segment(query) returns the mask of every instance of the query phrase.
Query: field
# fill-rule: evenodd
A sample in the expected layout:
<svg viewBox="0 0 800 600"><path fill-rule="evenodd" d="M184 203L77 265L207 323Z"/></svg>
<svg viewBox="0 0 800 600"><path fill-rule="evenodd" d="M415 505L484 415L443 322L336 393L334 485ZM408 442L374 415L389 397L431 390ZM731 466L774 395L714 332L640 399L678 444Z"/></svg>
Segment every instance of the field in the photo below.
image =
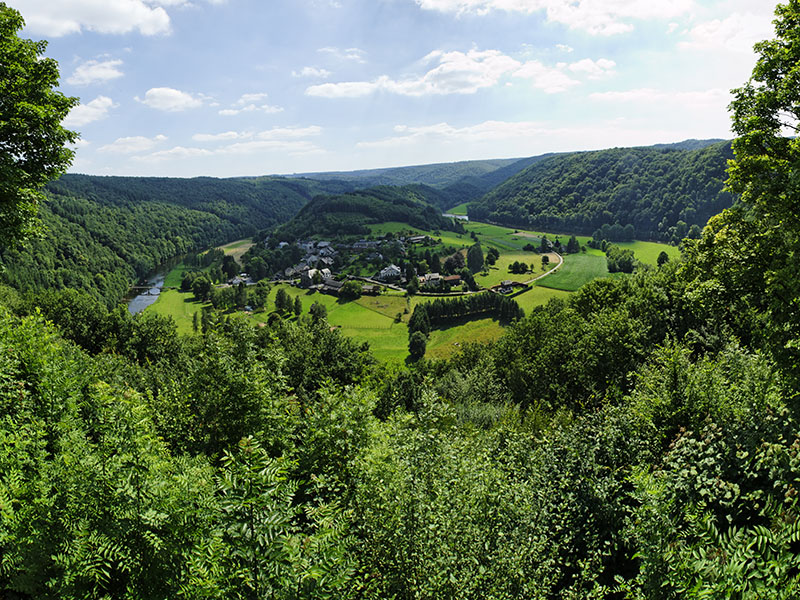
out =
<svg viewBox="0 0 800 600"><path fill-rule="evenodd" d="M273 287L267 310L250 315L248 320L254 324L265 322L274 308L275 289L284 288L291 298L300 297L303 313L307 313L315 301L325 306L328 312L328 323L359 343L368 342L375 358L392 363L401 363L407 359L408 333L407 324L410 314L418 303L430 301L432 297L418 296L407 298L402 292L388 292L375 297L365 296L353 302L341 302L335 297L286 285ZM506 280L526 282L542 274L540 254L521 250L527 244L539 245L543 233L522 231L483 223L463 223L469 234L442 232L438 235L399 223L387 223L370 226L374 236L390 232L397 233L403 230L429 235L446 246L467 247L475 242L470 235L473 231L485 249L496 247L500 252L500 258L487 275L477 274L475 278L479 285L489 287ZM587 247L587 252L566 256L560 269L536 282L531 289L514 298L526 312L555 298L568 298L570 294L592 279L609 276L604 253ZM503 326L494 318L467 318L433 330L428 341L426 358L447 358L456 352L463 343L493 341L502 335ZM192 334L192 316L201 310L202 304L194 301L191 293L182 293L176 290L165 290L157 302L147 309L174 319L181 334ZM638 241L618 244L633 250L637 259L644 263L655 264L659 253L664 250L672 259L680 255L677 248L661 244ZM240 258L253 243L249 240L241 240L221 247L226 253ZM180 263L166 276L165 287L178 287L187 267ZM530 272L518 275L509 273L508 266L516 261L535 266ZM579 241L583 246L590 238L578 236ZM551 255L550 270L556 265L555 255ZM549 239L555 239L555 234L546 234Z"/></svg>
<svg viewBox="0 0 800 600"><path fill-rule="evenodd" d="M179 333L184 335L193 333L193 314L201 312L203 304L195 301L191 293L186 293L175 290L163 290L157 301L145 310L164 316L172 317L176 324Z"/></svg>
<svg viewBox="0 0 800 600"><path fill-rule="evenodd" d="M561 268L556 272L542 279L538 282L540 286L567 291L575 291L591 280L609 275L605 255L581 254L567 255Z"/></svg>
<svg viewBox="0 0 800 600"><path fill-rule="evenodd" d="M235 241L220 247L226 255L230 255L241 264L241 258L254 244L251 239L244 239L242 240Z"/></svg>
<svg viewBox="0 0 800 600"><path fill-rule="evenodd" d="M467 209L468 203L462 203L446 211L447 213L455 215L467 215Z"/></svg>

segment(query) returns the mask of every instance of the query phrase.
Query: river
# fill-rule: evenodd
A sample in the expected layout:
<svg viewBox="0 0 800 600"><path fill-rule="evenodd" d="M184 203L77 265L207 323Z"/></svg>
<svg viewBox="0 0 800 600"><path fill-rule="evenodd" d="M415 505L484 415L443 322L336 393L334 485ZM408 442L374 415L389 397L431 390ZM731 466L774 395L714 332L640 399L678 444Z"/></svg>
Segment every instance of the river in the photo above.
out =
<svg viewBox="0 0 800 600"><path fill-rule="evenodd" d="M164 283L165 278L169 268L165 270L161 270L147 278L145 282L136 287L146 287L150 288L146 291L126 300L130 314L135 315L154 303L158 298Z"/></svg>

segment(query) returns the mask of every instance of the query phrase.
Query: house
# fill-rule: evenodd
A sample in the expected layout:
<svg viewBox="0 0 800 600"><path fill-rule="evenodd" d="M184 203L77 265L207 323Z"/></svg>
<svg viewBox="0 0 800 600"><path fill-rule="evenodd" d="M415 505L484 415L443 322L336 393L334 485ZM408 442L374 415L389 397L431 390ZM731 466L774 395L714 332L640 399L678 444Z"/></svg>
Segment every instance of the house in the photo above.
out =
<svg viewBox="0 0 800 600"><path fill-rule="evenodd" d="M423 243L429 237L426 235L418 235L416 236L412 236L408 237L405 241L412 244Z"/></svg>
<svg viewBox="0 0 800 600"><path fill-rule="evenodd" d="M374 285L362 285L362 294L367 295L379 295L380 291L380 286Z"/></svg>
<svg viewBox="0 0 800 600"><path fill-rule="evenodd" d="M321 292L326 293L333 295L338 295L341 289L345 282L337 281L332 278L326 278L320 290Z"/></svg>
<svg viewBox="0 0 800 600"><path fill-rule="evenodd" d="M320 258L319 262L327 267L329 267L333 266L334 262L333 258L327 257L323 257L321 258Z"/></svg>
<svg viewBox="0 0 800 600"><path fill-rule="evenodd" d="M379 274L378 279L385 281L396 279L400 277L402 273L401 268L393 264L390 265L382 269Z"/></svg>
<svg viewBox="0 0 800 600"><path fill-rule="evenodd" d="M300 274L300 287L305 288L309 288L315 284L314 279L317 274L321 280L321 275L317 269L308 269Z"/></svg>
<svg viewBox="0 0 800 600"><path fill-rule="evenodd" d="M460 284L461 284L461 276L459 275L452 275L444 277L444 282L451 286L456 286Z"/></svg>

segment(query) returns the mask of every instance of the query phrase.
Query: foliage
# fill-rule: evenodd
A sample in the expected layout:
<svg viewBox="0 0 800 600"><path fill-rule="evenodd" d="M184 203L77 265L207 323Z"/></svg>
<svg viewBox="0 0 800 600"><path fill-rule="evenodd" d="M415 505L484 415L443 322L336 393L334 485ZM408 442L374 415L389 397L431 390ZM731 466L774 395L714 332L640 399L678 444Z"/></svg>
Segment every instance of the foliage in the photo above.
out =
<svg viewBox="0 0 800 600"><path fill-rule="evenodd" d="M21 242L37 231L37 205L44 198L39 190L50 180L64 172L71 162L74 153L65 145L77 141L77 134L62 127L61 122L78 102L78 98L68 97L57 90L59 75L57 61L43 56L47 42L19 38L17 33L25 25L20 13L0 2L0 122L0 249Z"/></svg>
<svg viewBox="0 0 800 600"><path fill-rule="evenodd" d="M670 147L629 148L557 155L545 158L512 177L470 206L469 217L474 220L489 220L512 226L528 226L535 229L551 231L573 231L589 234L605 226L619 229L622 237L626 226L631 225L635 236L640 239L654 239L676 243L687 234L678 230L678 221L683 221L687 227L693 225L703 226L708 218L732 204L732 195L723 189L727 160L732 156L729 142L721 142L698 149L685 149Z"/></svg>

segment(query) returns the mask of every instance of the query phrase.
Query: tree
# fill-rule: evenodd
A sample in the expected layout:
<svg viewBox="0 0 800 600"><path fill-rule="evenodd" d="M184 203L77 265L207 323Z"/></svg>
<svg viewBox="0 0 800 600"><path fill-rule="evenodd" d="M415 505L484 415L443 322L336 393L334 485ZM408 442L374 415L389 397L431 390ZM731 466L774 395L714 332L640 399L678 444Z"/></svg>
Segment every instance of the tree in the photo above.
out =
<svg viewBox="0 0 800 600"><path fill-rule="evenodd" d="M665 251L661 251L658 256L657 259L657 263L658 267L663 265L669 261L669 257L668 255Z"/></svg>
<svg viewBox="0 0 800 600"><path fill-rule="evenodd" d="M480 244L479 242L469 247L467 254L467 266L472 273L476 273L482 270L484 265L484 255Z"/></svg>
<svg viewBox="0 0 800 600"><path fill-rule="evenodd" d="M296 296L294 302L293 309L294 315L299 316L302 312L302 302L299 296Z"/></svg>
<svg viewBox="0 0 800 600"><path fill-rule="evenodd" d="M317 322L323 320L327 318L327 310L325 306L315 301L311 306L309 311L312 317L312 321Z"/></svg>
<svg viewBox="0 0 800 600"><path fill-rule="evenodd" d="M568 241L566 248L566 253L578 253L580 250L580 245L575 235L572 235Z"/></svg>
<svg viewBox="0 0 800 600"><path fill-rule="evenodd" d="M64 145L77 141L78 134L62 127L61 122L78 102L77 98L66 96L56 90L59 78L58 66L56 60L41 57L46 48L46 42L19 38L16 33L25 25L20 13L0 2L0 247L19 243L37 231L37 204L43 197L39 190L45 183L63 173L71 162L74 153Z"/></svg>
<svg viewBox="0 0 800 600"><path fill-rule="evenodd" d="M550 260L548 255L543 255L541 258L542 268L544 268L548 265L549 265Z"/></svg>
<svg viewBox="0 0 800 600"><path fill-rule="evenodd" d="M277 311L282 313L290 311L292 306L291 301L285 289L279 288L276 293L275 302L275 306Z"/></svg>
<svg viewBox="0 0 800 600"><path fill-rule="evenodd" d="M426 350L427 338L425 334L421 331L416 331L410 336L409 343L409 351L411 359L415 361L421 359L424 355Z"/></svg>
<svg viewBox="0 0 800 600"><path fill-rule="evenodd" d="M207 300L213 287L211 281L203 275L199 277L195 278L192 284L192 291L195 297L199 300Z"/></svg>
<svg viewBox="0 0 800 600"><path fill-rule="evenodd" d="M340 290L339 294L340 298L348 300L354 300L360 298L362 294L362 285L359 281L355 280L350 280L345 283Z"/></svg>

